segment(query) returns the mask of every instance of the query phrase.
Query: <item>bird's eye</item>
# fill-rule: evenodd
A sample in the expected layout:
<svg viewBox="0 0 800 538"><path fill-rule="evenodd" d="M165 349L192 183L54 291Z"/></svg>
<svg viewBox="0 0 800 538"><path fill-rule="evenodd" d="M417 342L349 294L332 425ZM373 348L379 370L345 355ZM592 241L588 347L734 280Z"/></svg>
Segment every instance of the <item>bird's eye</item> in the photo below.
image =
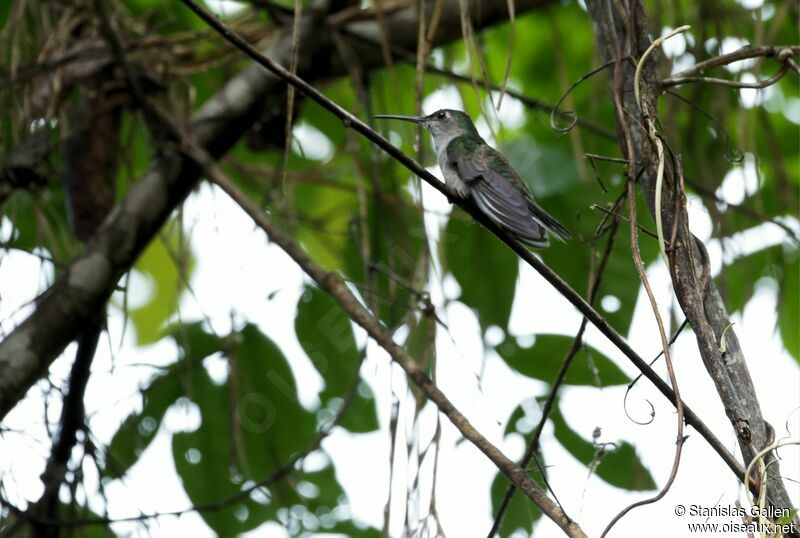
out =
<svg viewBox="0 0 800 538"><path fill-rule="evenodd" d="M446 112L444 111L440 111L436 113L436 118L439 119L444 119L446 116Z"/></svg>

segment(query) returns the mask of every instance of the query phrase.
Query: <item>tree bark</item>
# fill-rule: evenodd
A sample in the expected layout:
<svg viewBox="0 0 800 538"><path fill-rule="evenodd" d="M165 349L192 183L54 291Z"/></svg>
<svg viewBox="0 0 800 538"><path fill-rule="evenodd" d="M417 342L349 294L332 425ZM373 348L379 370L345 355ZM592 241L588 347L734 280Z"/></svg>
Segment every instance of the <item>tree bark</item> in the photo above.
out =
<svg viewBox="0 0 800 538"><path fill-rule="evenodd" d="M604 61L617 61L610 71L610 92L617 105L617 132L622 151L629 163L629 172L642 189L654 220L660 217L668 246L675 226L675 244L667 249L671 276L678 301L694 331L702 359L714 382L729 419L737 435L737 440L747 465L758 451L772 443L772 429L763 419L757 396L740 346L725 306L713 281L708 274L708 263L705 248L689 231L679 159L674 164L665 156L666 164L664 173L660 215L655 214L658 152L647 129L648 122L657 118L657 99L661 92L652 54L646 61L640 79L641 102L637 104L634 90L635 64L651 44L644 9L639 0L624 0L612 2L601 0L588 0L587 5L592 21L598 46ZM791 509L792 505L781 478L778 463L771 453L763 462L768 465L767 496L774 507Z"/></svg>

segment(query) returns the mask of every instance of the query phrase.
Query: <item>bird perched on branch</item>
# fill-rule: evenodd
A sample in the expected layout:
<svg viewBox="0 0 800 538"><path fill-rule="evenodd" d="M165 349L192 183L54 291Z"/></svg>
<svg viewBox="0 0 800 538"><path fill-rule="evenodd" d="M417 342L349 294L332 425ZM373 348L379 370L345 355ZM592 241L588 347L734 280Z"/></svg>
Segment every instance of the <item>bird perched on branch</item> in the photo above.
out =
<svg viewBox="0 0 800 538"><path fill-rule="evenodd" d="M571 237L569 231L537 204L527 184L514 169L504 155L487 144L480 136L470 117L462 111L443 109L426 116L379 115L375 118L403 120L420 124L431 133L446 185L460 197L472 200L484 214L522 243L532 248L543 248L549 246L548 233L564 242Z"/></svg>

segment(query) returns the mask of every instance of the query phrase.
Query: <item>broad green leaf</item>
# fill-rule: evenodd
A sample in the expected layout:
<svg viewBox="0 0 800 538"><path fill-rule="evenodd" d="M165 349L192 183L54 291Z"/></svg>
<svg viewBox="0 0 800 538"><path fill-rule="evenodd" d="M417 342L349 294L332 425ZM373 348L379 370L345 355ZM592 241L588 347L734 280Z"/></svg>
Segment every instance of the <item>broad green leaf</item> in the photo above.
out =
<svg viewBox="0 0 800 538"><path fill-rule="evenodd" d="M234 496L248 483L265 480L289 463L294 455L310 446L315 437L315 417L298 403L296 383L290 368L279 348L253 325L248 325L227 342L226 349L230 354L231 371L228 379L221 385L212 381L204 367L189 368L184 375L189 398L200 408L201 424L195 431L176 433L173 437L173 453L175 464L187 494L195 505L214 503ZM281 478L270 485L266 494L246 497L228 506L199 513L219 536L233 536L252 529L269 519L306 533L324 527L333 530L344 524L336 511L345 496L330 465L320 470L306 473L296 470L292 479ZM208 339L200 338L194 349L209 350ZM373 536L374 529L354 532L352 536Z"/></svg>
<svg viewBox="0 0 800 538"><path fill-rule="evenodd" d="M537 335L534 345L528 349L521 349L513 337L509 337L495 349L508 365L524 375L550 383L554 382L556 376L573 342L573 338L560 335L545 334ZM584 344L573 359L563 383L573 385L606 386L627 384L630 380L616 365L613 361L592 347Z"/></svg>
<svg viewBox="0 0 800 538"><path fill-rule="evenodd" d="M187 369L201 367L200 360L222 349L222 343L219 338L204 331L201 323L191 323L177 326L169 332L180 348L182 356L179 361L169 367L164 373L154 377L142 392L143 405L141 410L132 413L122 422L108 446L109 458L103 474L115 478L122 477L139 458L158 432L163 417L168 408L184 394L185 384L182 375Z"/></svg>
<svg viewBox="0 0 800 538"><path fill-rule="evenodd" d="M374 431L379 427L377 415L376 404L374 395L369 385L362 381L358 385L355 395L352 398L347 409L338 424L340 426L353 433L366 433ZM331 412L337 413L344 403L340 398L334 398L328 401Z"/></svg>
<svg viewBox="0 0 800 538"><path fill-rule="evenodd" d="M298 119L305 121L317 128L329 138L337 149L342 147L345 142L347 130L343 121L314 101L308 99L303 101ZM342 78L326 86L325 91L326 96L349 110L353 110L355 99L354 87L351 80L347 78Z"/></svg>
<svg viewBox="0 0 800 538"><path fill-rule="evenodd" d="M635 448L625 441L615 442L616 448L605 447L602 455L597 463L598 448L591 442L586 440L568 426L557 408L553 408L550 418L553 423L555 437L564 448L584 465L595 466L594 473L610 485L628 490L639 491L655 489L656 485L651 475L638 458Z"/></svg>
<svg viewBox="0 0 800 538"><path fill-rule="evenodd" d="M3 3L0 6L0 28L5 28L7 20L13 3L9 2L7 3Z"/></svg>
<svg viewBox="0 0 800 538"><path fill-rule="evenodd" d="M136 330L137 344L141 346L153 343L161 337L163 326L177 310L181 293L189 280L194 267L194 258L186 249L178 230L173 226L168 226L162 235L151 241L134 266L151 283L153 289L147 302L139 307L129 309L129 316ZM181 261L178 256L184 256Z"/></svg>
<svg viewBox="0 0 800 538"><path fill-rule="evenodd" d="M532 533L533 525L542 515L541 511L522 494L518 490L512 498L507 508L499 530L499 536L509 536L517 530L521 529L528 534ZM498 472L491 486L492 510L493 516L497 514L501 503L506 494L510 481L502 473ZM521 404L515 408L508 420L504 435L519 432L516 425L527 415L525 410ZM528 468L534 470L528 475L542 486L541 473L534 465L529 464ZM527 444L530 437L526 431L523 435ZM541 464L541 455L537 456Z"/></svg>
<svg viewBox="0 0 800 538"><path fill-rule="evenodd" d="M183 393L181 380L175 369L153 379L143 393L144 404L141 411L131 413L121 424L108 446L109 458L104 472L108 477L119 478L125 475L132 465L136 463L159 430L160 423L166 411Z"/></svg>
<svg viewBox="0 0 800 538"><path fill-rule="evenodd" d="M183 360L190 366L196 363L212 354L223 350L226 344L220 337L207 331L202 322L193 322L176 324L165 331L175 342L179 347L181 351Z"/></svg>
<svg viewBox="0 0 800 538"><path fill-rule="evenodd" d="M508 419L505 431L504 430L505 435L512 433L521 433L518 428L518 422L522 419L527 415L526 411L521 405L516 407Z"/></svg>
<svg viewBox="0 0 800 538"><path fill-rule="evenodd" d="M521 136L514 139L502 148L504 153L512 163L521 176L528 182L535 197L544 198L571 191L574 186L580 183L581 179L572 154L564 148L554 145L535 143L531 137Z"/></svg>
<svg viewBox="0 0 800 538"><path fill-rule="evenodd" d="M192 432L177 432L172 437L172 449L175 466L185 491L195 506L200 506L229 498L241 490L241 479L233 480L234 463L232 459L233 451L229 418L231 409L227 386L214 385L203 367L190 370L191 399L198 405L202 419L200 427ZM233 536L256 527L274 513L275 506L257 503L248 497L230 506L217 510L200 511L200 515L219 536Z"/></svg>
<svg viewBox="0 0 800 538"><path fill-rule="evenodd" d="M328 295L318 288L308 286L297 304L297 315L295 319L295 328L298 340L317 370L325 380L326 386L322 393L324 398L344 395L352 383L361 361L361 354L356 345L350 319L344 313L339 305Z"/></svg>
<svg viewBox="0 0 800 538"><path fill-rule="evenodd" d="M4 204L3 215L11 219L14 225L14 230L11 236L10 246L29 251L38 247L44 248L58 261L65 261L77 248L76 241L69 230L64 191L60 189L51 189L43 192L31 192L20 190L14 191Z"/></svg>
<svg viewBox="0 0 800 538"><path fill-rule="evenodd" d="M276 344L252 325L247 325L239 334L240 341L234 352L233 365L233 375L237 375L235 400L230 402L230 408L236 421L235 426L241 446L237 447L241 470L247 478L256 481L261 480L287 462L293 455L308 445L315 435L315 422L313 414L302 407L298 399L295 378L283 354Z"/></svg>
<svg viewBox="0 0 800 538"><path fill-rule="evenodd" d="M506 510L498 531L498 536L511 536L516 530L521 530L528 535L532 535L534 524L542 517L542 512L522 493L516 490ZM509 480L504 474L498 473L493 481L491 486L492 514L496 514L509 486Z"/></svg>
<svg viewBox="0 0 800 538"><path fill-rule="evenodd" d="M752 296L755 291L755 285L760 278L767 276L775 277L781 274L786 270L783 251L781 245L775 245L737 258L724 267L715 280L721 292L729 312L741 311Z"/></svg>
<svg viewBox="0 0 800 538"><path fill-rule="evenodd" d="M353 241L349 223L358 215L358 201L354 190L325 185L304 184L300 183L294 187L295 208L300 219L297 227L296 236L316 263L328 268L342 268L345 264L344 256ZM340 180L336 180L343 187L349 186Z"/></svg>
<svg viewBox="0 0 800 538"><path fill-rule="evenodd" d="M335 301L318 288L308 287L298 303L295 329L299 342L319 373L325 379L325 387L320 396L324 406L328 404L333 398L344 399L352 387L361 363L361 351L357 348L350 320ZM353 432L364 432L376 430L378 426L374 397L361 390L356 392L352 406L344 415L341 425Z"/></svg>
<svg viewBox="0 0 800 538"><path fill-rule="evenodd" d="M479 320L484 330L493 325L506 329L510 315L518 273L518 260L516 254L479 224L452 214L441 236L445 269L455 277L461 288L459 300L476 311Z"/></svg>

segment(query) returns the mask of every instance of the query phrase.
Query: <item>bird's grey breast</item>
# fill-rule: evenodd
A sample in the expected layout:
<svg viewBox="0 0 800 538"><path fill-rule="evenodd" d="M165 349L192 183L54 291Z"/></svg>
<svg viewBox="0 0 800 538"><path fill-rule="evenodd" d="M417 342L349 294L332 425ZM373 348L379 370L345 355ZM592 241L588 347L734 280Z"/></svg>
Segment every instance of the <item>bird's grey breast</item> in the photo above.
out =
<svg viewBox="0 0 800 538"><path fill-rule="evenodd" d="M445 180L446 185L452 190L456 192L461 197L466 199L469 195L469 188L461 178L456 167L450 161L447 154L447 144L436 145L438 161L441 170Z"/></svg>

